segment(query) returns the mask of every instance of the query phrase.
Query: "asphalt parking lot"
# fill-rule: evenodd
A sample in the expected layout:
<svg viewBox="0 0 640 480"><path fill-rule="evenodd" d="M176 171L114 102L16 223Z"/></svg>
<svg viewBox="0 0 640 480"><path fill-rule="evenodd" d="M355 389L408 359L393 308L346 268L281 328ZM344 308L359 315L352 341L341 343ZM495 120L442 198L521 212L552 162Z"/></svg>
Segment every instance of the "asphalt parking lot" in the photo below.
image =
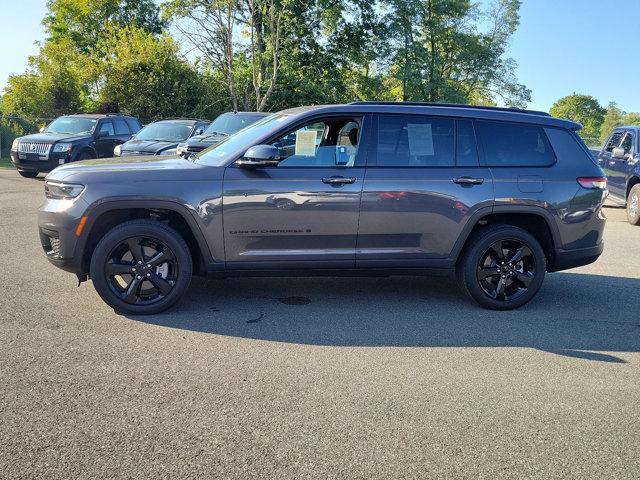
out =
<svg viewBox="0 0 640 480"><path fill-rule="evenodd" d="M14 170L0 169L0 478L96 478L127 477L196 478L638 478L640 473L640 229L626 224L622 209L607 208L606 251L595 265L549 275L535 301L515 312L489 312L464 299L450 280L414 278L354 279L349 278L194 280L187 298L166 314L142 318L118 316L101 301L89 282L76 287L75 278L49 265L40 248L36 228L36 211L43 198L43 182L20 178Z"/></svg>

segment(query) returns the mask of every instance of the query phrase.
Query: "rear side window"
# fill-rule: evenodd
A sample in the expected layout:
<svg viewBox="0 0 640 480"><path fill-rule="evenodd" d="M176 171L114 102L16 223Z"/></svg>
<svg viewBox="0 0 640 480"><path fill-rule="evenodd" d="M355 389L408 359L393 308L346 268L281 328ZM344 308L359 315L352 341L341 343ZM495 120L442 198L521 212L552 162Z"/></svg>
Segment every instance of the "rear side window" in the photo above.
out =
<svg viewBox="0 0 640 480"><path fill-rule="evenodd" d="M142 128L138 120L134 118L130 117L126 117L124 118L128 125L130 129L131 133L135 134L136 133Z"/></svg>
<svg viewBox="0 0 640 480"><path fill-rule="evenodd" d="M377 166L392 167L450 167L454 165L454 121L450 119L434 118L411 115L380 115L378 119Z"/></svg>
<svg viewBox="0 0 640 480"><path fill-rule="evenodd" d="M130 131L129 128L124 120L120 118L114 118L113 120L115 127L115 131L116 135L130 135Z"/></svg>
<svg viewBox="0 0 640 480"><path fill-rule="evenodd" d="M483 148L486 165L496 167L506 166L525 167L549 166L555 162L555 156L543 128L533 125L503 122L476 121L476 130Z"/></svg>

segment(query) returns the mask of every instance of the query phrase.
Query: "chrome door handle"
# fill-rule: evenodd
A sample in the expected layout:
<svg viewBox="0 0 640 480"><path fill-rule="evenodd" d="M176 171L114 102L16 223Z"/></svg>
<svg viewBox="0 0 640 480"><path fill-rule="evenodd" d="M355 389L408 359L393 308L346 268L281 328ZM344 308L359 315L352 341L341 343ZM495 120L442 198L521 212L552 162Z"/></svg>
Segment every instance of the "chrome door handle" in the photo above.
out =
<svg viewBox="0 0 640 480"><path fill-rule="evenodd" d="M345 184L351 184L355 183L356 179L357 178L351 177L324 177L323 179L322 177L322 182L326 184L336 185Z"/></svg>
<svg viewBox="0 0 640 480"><path fill-rule="evenodd" d="M481 178L476 178L464 176L462 177L453 178L452 181L457 184L464 185L478 185L483 183L485 179Z"/></svg>

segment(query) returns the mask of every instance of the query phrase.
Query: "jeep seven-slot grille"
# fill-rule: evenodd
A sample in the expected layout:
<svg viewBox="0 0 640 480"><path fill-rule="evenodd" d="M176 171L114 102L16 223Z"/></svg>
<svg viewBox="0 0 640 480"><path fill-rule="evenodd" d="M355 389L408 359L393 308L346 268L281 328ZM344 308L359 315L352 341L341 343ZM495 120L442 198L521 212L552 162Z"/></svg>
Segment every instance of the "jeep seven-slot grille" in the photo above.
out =
<svg viewBox="0 0 640 480"><path fill-rule="evenodd" d="M40 155L47 155L51 147L51 143L31 142L19 142L18 148L18 152L25 153L32 153Z"/></svg>

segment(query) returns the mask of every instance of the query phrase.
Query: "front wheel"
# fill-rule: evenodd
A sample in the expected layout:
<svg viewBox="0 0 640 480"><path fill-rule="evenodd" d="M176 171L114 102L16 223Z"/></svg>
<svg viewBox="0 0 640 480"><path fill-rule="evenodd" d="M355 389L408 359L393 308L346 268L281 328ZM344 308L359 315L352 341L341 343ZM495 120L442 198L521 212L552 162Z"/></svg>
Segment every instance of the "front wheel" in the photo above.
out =
<svg viewBox="0 0 640 480"><path fill-rule="evenodd" d="M636 226L640 225L640 184L635 184L631 189L628 196L627 201L627 205L626 209L628 221L631 224Z"/></svg>
<svg viewBox="0 0 640 480"><path fill-rule="evenodd" d="M530 301L540 289L546 270L546 261L544 252L536 238L523 229L505 225L484 227L471 238L465 251L458 264L457 274L462 290L482 306L493 310L509 310L517 308Z"/></svg>
<svg viewBox="0 0 640 480"><path fill-rule="evenodd" d="M170 227L160 222L148 220L134 220L117 226L107 233L95 248L91 259L90 272L94 287L103 300L117 311L127 314L140 315L158 313L167 309L177 302L187 290L192 276L192 259L188 246L180 234Z"/></svg>

